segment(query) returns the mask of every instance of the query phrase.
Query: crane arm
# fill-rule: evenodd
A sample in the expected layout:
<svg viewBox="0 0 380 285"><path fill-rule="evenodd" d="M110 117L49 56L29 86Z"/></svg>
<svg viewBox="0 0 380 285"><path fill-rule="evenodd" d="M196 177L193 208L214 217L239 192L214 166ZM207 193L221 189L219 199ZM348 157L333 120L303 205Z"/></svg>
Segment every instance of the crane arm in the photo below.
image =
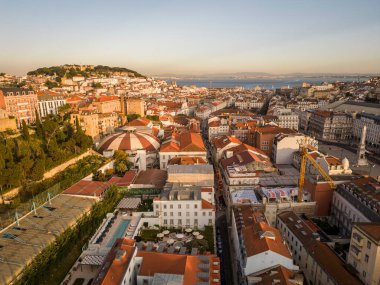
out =
<svg viewBox="0 0 380 285"><path fill-rule="evenodd" d="M310 154L306 152L305 155L308 159L318 171L329 184L332 189L335 189L336 187L335 183L332 179L325 171L313 158Z"/></svg>
<svg viewBox="0 0 380 285"><path fill-rule="evenodd" d="M308 153L306 148L304 148L299 152L301 153L300 172L299 181L298 198L298 202L302 202L303 198L303 193L304 183L306 172L306 161L309 160L312 164L323 177L329 184L332 190L333 189L337 188L334 182L331 178L324 170L314 159L309 153Z"/></svg>

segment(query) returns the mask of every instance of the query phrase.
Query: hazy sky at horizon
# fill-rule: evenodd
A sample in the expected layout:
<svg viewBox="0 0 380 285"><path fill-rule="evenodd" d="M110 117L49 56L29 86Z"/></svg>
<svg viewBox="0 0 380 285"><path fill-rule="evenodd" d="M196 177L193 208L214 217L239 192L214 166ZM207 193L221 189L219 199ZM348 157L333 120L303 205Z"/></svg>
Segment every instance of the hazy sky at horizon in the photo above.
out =
<svg viewBox="0 0 380 285"><path fill-rule="evenodd" d="M127 67L149 75L170 73L181 74L198 74L236 72L264 72L279 73L302 72L337 72L380 73L380 0L260 0L231 1L213 0L142 0L138 1L96 0L69 0L63 1L31 0L1 0L0 19L0 72L14 73L20 75L39 67L66 64L98 64Z"/></svg>

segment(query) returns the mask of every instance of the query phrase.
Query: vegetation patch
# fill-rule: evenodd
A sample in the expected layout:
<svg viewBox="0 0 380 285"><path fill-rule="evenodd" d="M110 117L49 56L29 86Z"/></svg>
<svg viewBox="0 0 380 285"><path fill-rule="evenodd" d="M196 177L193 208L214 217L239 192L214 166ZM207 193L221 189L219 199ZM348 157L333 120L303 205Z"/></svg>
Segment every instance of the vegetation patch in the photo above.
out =
<svg viewBox="0 0 380 285"><path fill-rule="evenodd" d="M153 199L144 199L139 205L137 209L137 212L152 212L153 210Z"/></svg>
<svg viewBox="0 0 380 285"><path fill-rule="evenodd" d="M48 117L42 123L37 115L36 124L34 128L34 135L30 134L30 129L23 121L22 125L21 136L16 138L7 138L5 134L0 134L0 188L1 194L11 189L28 184L32 181L38 181L42 179L45 172L63 163L68 160L81 154L88 150L93 144L92 138L86 135L77 122L76 127L65 121L63 117L58 115Z"/></svg>

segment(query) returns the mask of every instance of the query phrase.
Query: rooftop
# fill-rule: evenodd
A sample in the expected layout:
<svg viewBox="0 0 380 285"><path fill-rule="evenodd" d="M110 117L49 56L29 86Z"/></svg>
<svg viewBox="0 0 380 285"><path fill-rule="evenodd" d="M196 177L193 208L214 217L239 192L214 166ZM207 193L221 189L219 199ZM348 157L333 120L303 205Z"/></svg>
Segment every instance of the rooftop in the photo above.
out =
<svg viewBox="0 0 380 285"><path fill-rule="evenodd" d="M257 282L254 284L263 285L271 285L275 284L284 285L288 285L303 284L301 283L297 283L295 280L296 274L287 268L280 265L270 269L258 275L255 275L255 276L251 278ZM248 279L251 279L249 276Z"/></svg>
<svg viewBox="0 0 380 285"><path fill-rule="evenodd" d="M280 233L276 228L269 226L264 215L261 211L257 211L250 206L239 206L234 209L235 218L239 235L243 236L243 240L245 248L246 254L248 257L256 255L267 251L271 251L291 259L290 252L284 243Z"/></svg>
<svg viewBox="0 0 380 285"><path fill-rule="evenodd" d="M219 258L213 255L186 255L144 251L138 250L137 256L143 258L138 276L154 276L158 273L165 274L174 274L183 276L183 285L206 284L220 284L220 271Z"/></svg>
<svg viewBox="0 0 380 285"><path fill-rule="evenodd" d="M167 140L162 143L161 147L160 152L202 152L206 153L206 149L203 142L201 135L198 133L190 133L186 132L188 133L173 133L173 135Z"/></svg>
<svg viewBox="0 0 380 285"><path fill-rule="evenodd" d="M362 285L362 283L355 277L349 273L345 267L345 263L338 257L328 245L319 241L314 240L305 247L309 254L329 276L330 279L335 280L335 283L343 285L347 284L354 285Z"/></svg>
<svg viewBox="0 0 380 285"><path fill-rule="evenodd" d="M370 238L374 241L380 246L380 223L356 223L355 226L357 228L361 231L363 232Z"/></svg>
<svg viewBox="0 0 380 285"><path fill-rule="evenodd" d="M118 239L107 256L103 264L97 277L92 284L97 285L103 284L101 285L121 284L122 281L131 261L136 250L138 250L134 246L134 240L122 239Z"/></svg>
<svg viewBox="0 0 380 285"><path fill-rule="evenodd" d="M161 188L165 185L167 178L168 175L166 170L154 169L148 169L146 170L140 171L135 179L133 184L138 184L153 185L157 188Z"/></svg>
<svg viewBox="0 0 380 285"><path fill-rule="evenodd" d="M90 210L91 206L95 203L95 199L60 194L51 199L51 203L47 202L40 207L19 219L19 225L14 224L0 231L0 254L2 262L0 262L0 284L8 284L18 276L27 264L39 253L58 236L68 228L74 226L78 219L85 213Z"/></svg>
<svg viewBox="0 0 380 285"><path fill-rule="evenodd" d="M91 181L85 180L81 180L70 187L64 191L63 190L63 194L79 195L84 196L101 197L104 193L110 186L111 185L109 182Z"/></svg>
<svg viewBox="0 0 380 285"><path fill-rule="evenodd" d="M200 157L174 157L168 161L168 165L192 165L207 164L207 162L204 158Z"/></svg>

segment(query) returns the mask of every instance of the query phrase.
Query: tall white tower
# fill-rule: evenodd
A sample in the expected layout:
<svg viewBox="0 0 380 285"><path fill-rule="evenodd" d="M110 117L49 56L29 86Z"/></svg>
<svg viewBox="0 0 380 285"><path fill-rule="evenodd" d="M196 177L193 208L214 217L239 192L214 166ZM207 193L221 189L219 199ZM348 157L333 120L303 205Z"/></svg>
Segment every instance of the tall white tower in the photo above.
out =
<svg viewBox="0 0 380 285"><path fill-rule="evenodd" d="M360 166L364 166L368 165L368 162L365 156L365 148L366 130L366 125L364 125L362 131L360 145L358 146L357 155L357 165Z"/></svg>

